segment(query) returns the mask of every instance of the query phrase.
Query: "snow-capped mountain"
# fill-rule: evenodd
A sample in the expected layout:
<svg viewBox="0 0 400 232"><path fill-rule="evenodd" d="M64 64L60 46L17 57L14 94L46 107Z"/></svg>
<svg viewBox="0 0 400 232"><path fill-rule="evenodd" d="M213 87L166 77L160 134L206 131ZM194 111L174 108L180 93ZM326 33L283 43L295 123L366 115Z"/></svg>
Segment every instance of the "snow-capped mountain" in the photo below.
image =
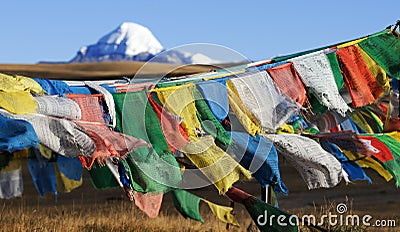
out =
<svg viewBox="0 0 400 232"><path fill-rule="evenodd" d="M95 62L118 61L140 61L145 62L149 61L154 62L181 64L205 64L218 63L218 61L212 59L203 54L198 53L194 54L173 50L169 51L164 49L160 42L155 37L149 29L141 25L130 22L124 22L117 28L108 34L104 36L95 44L82 47L74 58L69 62Z"/></svg>

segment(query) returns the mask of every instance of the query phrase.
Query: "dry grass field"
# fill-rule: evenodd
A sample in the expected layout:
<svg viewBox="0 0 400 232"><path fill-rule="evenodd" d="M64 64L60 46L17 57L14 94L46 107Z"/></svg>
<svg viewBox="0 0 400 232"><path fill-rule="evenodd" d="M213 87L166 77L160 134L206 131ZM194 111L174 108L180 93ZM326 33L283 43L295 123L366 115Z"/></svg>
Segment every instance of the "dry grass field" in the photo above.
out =
<svg viewBox="0 0 400 232"><path fill-rule="evenodd" d="M220 222L204 207L202 207L202 213L205 223L203 224L183 217L177 214L173 208L164 209L158 217L154 219L150 219L135 206L127 201L110 201L102 204L88 205L62 206L45 206L41 207L29 206L23 204L19 205L3 205L1 210L0 231L222 231L226 229L226 224ZM243 231L251 222L251 218L240 215L236 215L241 219L242 228L232 228L228 231Z"/></svg>
<svg viewBox="0 0 400 232"><path fill-rule="evenodd" d="M0 200L0 231L257 231L255 225L243 206L235 204L235 216L241 225L241 228L232 226L226 229L226 224L218 221L205 204L201 202L201 214L205 222L204 224L190 219L183 218L173 206L172 199L169 194L165 194L159 218L150 219L133 204L126 199L121 189L95 190L91 185L88 175L84 171L84 185L70 193L60 193L57 197L57 204L52 194L48 194L41 199L33 186L32 180L25 168L23 175L24 179L24 194L21 198L6 200ZM353 226L338 226L330 227L325 223L323 227L332 231L400 231L400 193L393 182L387 183L373 172L367 173L375 183L371 185L361 182L356 182L347 186L343 183L332 189L307 190L304 184L295 170L286 164L281 164L282 176L290 191L289 196L281 196L279 200L280 208L300 217L305 214L313 214L318 218L323 214L336 213L336 203L345 203L348 208L347 213L361 215L370 214L375 219L395 219L398 226L385 228ZM222 205L229 205L229 200L217 194L212 186L192 191L197 195ZM259 197L259 186L255 181L238 183L235 185L254 195ZM304 227L300 227L301 231L312 231Z"/></svg>
<svg viewBox="0 0 400 232"><path fill-rule="evenodd" d="M202 205L201 212L205 222L204 224L196 221L184 218L178 214L171 204L165 204L159 216L153 220L149 218L130 202L123 200L113 200L97 204L52 205L35 206L27 204L23 198L18 203L14 202L10 204L3 203L0 213L0 231L110 231L234 231L258 231L248 214L240 207L235 211L235 215L242 227L229 226L228 230L226 224L218 221L205 205ZM399 231L399 227L391 228L368 228L364 226L329 226L327 223L322 226L330 231L351 231L355 232L360 231ZM294 210L292 212L300 216L311 213L316 216L332 212L335 208L335 203L328 203L322 207L310 211ZM300 231L313 231L304 226L300 226ZM351 211L350 214L357 214L357 211Z"/></svg>

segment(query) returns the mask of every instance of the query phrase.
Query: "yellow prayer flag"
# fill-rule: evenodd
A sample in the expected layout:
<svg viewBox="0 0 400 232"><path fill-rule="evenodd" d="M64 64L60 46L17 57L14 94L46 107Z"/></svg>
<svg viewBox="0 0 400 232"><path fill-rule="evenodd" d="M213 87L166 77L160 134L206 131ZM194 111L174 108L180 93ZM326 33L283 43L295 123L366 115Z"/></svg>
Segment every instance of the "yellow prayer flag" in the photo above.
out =
<svg viewBox="0 0 400 232"><path fill-rule="evenodd" d="M363 115L365 117L372 119L376 122L376 124L380 129L382 131L384 127L384 123L381 120L378 115L377 115L373 112L369 110L370 111L360 111L361 115Z"/></svg>
<svg viewBox="0 0 400 232"><path fill-rule="evenodd" d="M195 105L193 92L194 90L194 84L188 84L186 85L169 87L157 89L154 90L157 94L158 97L161 102L170 112L183 118L183 125L187 128L189 136L197 136L197 132L201 131L201 125L197 117L196 113L197 111Z"/></svg>
<svg viewBox="0 0 400 232"><path fill-rule="evenodd" d="M386 134L398 141L400 141L400 132L396 131L391 132Z"/></svg>
<svg viewBox="0 0 400 232"><path fill-rule="evenodd" d="M391 86L390 85L390 80L389 75L388 77L386 73L382 68L382 67L377 64L359 45L356 45L364 61L371 73L376 79L379 84L384 90L386 93L390 91Z"/></svg>
<svg viewBox="0 0 400 232"><path fill-rule="evenodd" d="M359 39L350 41L337 46L337 48L340 48L338 49L354 45L359 43L368 38L366 37Z"/></svg>
<svg viewBox="0 0 400 232"><path fill-rule="evenodd" d="M361 154L355 153L351 151L343 150L343 152L349 160L356 160L357 163L363 168L368 167L366 168L371 168L377 172L378 172L378 174L382 176L387 182L391 180L393 177L381 164L370 157L366 157L363 155ZM364 157L366 158L361 159L357 160L360 157Z"/></svg>
<svg viewBox="0 0 400 232"><path fill-rule="evenodd" d="M285 134L289 133L290 134L294 134L294 130L292 126L285 123L286 124L283 124L279 129L278 127L277 134Z"/></svg>
<svg viewBox="0 0 400 232"><path fill-rule="evenodd" d="M351 116L351 118L357 126L358 126L362 129L367 133L372 134L374 133L373 129L370 127L368 123L360 113L361 112L354 112Z"/></svg>
<svg viewBox="0 0 400 232"><path fill-rule="evenodd" d="M83 180L82 178L78 181L70 179L67 177L62 173L60 171L57 165L57 163L54 163L54 169L56 176L56 183L57 191L59 192L63 192L67 193L81 186L83 182Z"/></svg>
<svg viewBox="0 0 400 232"><path fill-rule="evenodd" d="M52 150L51 150L47 147L41 144L39 144L39 147L38 145L40 152L40 154L47 159L50 159L52 155Z"/></svg>
<svg viewBox="0 0 400 232"><path fill-rule="evenodd" d="M37 108L37 104L36 102L30 93L26 92L4 92L0 91L0 107L12 113L17 114L28 114L35 113Z"/></svg>
<svg viewBox="0 0 400 232"><path fill-rule="evenodd" d="M31 94L32 93L38 95L44 95L44 91L41 86L41 85L31 78L26 77L22 76L15 76L15 80L23 86L24 86L25 90L29 90Z"/></svg>
<svg viewBox="0 0 400 232"><path fill-rule="evenodd" d="M251 114L244 105L231 82L229 80L225 83L227 84L228 94L229 103L232 110L247 132L252 135L259 134L261 131L260 127L256 125L254 117L251 117Z"/></svg>
<svg viewBox="0 0 400 232"><path fill-rule="evenodd" d="M216 187L219 191L220 194L225 193L237 181L241 179L251 179L251 175L249 171L244 168L214 143L214 138L211 136L198 137L191 137L189 143L181 150L193 163Z"/></svg>
<svg viewBox="0 0 400 232"><path fill-rule="evenodd" d="M12 76L0 73L0 91L5 92L24 92L33 93L39 95L43 95L44 91L38 83L32 79L27 77L19 76Z"/></svg>
<svg viewBox="0 0 400 232"><path fill-rule="evenodd" d="M215 204L207 200L203 199L202 200L206 203L207 203L213 213L220 221L231 224L236 226L240 226L240 225L232 214L233 208L231 207L224 206Z"/></svg>

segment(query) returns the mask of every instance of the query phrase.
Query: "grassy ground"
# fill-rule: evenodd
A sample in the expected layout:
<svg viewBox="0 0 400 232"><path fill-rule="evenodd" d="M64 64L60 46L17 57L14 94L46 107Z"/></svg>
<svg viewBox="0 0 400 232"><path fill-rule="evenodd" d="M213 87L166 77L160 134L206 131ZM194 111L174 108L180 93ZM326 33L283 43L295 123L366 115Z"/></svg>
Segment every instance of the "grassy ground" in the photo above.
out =
<svg viewBox="0 0 400 232"><path fill-rule="evenodd" d="M204 224L190 219L186 219L181 216L172 208L164 207L159 216L154 219L149 218L131 203L125 200L111 201L92 205L84 204L65 206L58 205L52 206L33 206L25 203L24 199L20 199L18 204L16 200L12 203L3 203L0 213L0 231L258 231L251 219L244 210L240 209L234 213L242 227L236 227L232 226L227 229L226 224L218 221L205 205L202 205L201 212L205 222ZM323 223L322 227L331 231L398 231L400 227L392 227L382 228L346 225L331 226L327 223ZM324 207L316 208L312 211L293 212L300 216L311 213L319 217L323 214L334 211L336 203L328 203ZM315 231L304 226L300 226L300 231ZM356 214L357 212L349 210L348 214Z"/></svg>
<svg viewBox="0 0 400 232"><path fill-rule="evenodd" d="M52 204L41 205L40 201L53 201L55 197L47 196L47 199L38 199L39 203L27 202L25 197L11 201L4 201L1 206L0 213L0 231L258 231L254 223L242 206L235 205L235 216L241 225L240 227L231 226L227 229L226 224L219 221L210 211L205 204L201 204L201 214L205 222L204 224L190 219L186 219L179 215L172 205L167 196L159 216L154 219L150 219L133 204L125 199L116 199L94 204L81 204L81 203L69 205ZM326 223L321 226L329 231L350 231L354 232L363 231L399 231L400 227L391 227L383 228L347 225L338 226L332 226ZM328 201L325 205L308 210L290 210L300 217L305 214L314 214L318 219L322 215L331 212L336 212L336 203ZM355 214L362 215L361 212L354 211L350 208L344 216L351 214ZM315 231L304 226L300 226L300 231ZM396 219L398 223L400 218L391 217ZM351 206L351 202L347 202L347 205Z"/></svg>
<svg viewBox="0 0 400 232"><path fill-rule="evenodd" d="M6 200L0 200L0 231L258 231L255 225L243 206L235 204L235 216L242 227L231 227L226 230L226 224L219 221L211 212L205 203L200 203L201 214L205 222L204 224L190 219L183 218L174 207L170 195L165 195L159 217L153 219L149 218L125 198L124 193L121 189L95 190L91 185L88 175L84 172L84 185L70 193L60 193L56 203L53 195L49 194L42 198L38 196L29 173L25 168L23 173L24 185L24 193L22 198ZM335 188L327 189L307 190L304 183L295 170L283 164L281 173L290 191L289 196L280 196L279 201L280 208L300 217L305 214L313 214L318 218L324 214L336 213L336 204L345 203L348 208L347 214L365 215L370 214L375 219L396 219L397 227L384 227L340 226L330 226L326 223L321 226L332 231L400 231L400 216L399 212L400 204L399 190L394 185L393 181L387 183L373 172L368 172L374 183L371 185L364 182L358 182L348 185L342 183ZM222 205L229 205L229 201L218 194L213 186L192 191L198 196ZM260 192L259 184L254 181L237 183L236 186L258 197ZM304 227L300 227L301 231L312 231Z"/></svg>
<svg viewBox="0 0 400 232"><path fill-rule="evenodd" d="M159 217L152 219L149 218L130 202L126 201L112 201L101 204L91 205L80 204L72 206L32 206L24 204L22 199L19 204L10 204L4 203L1 209L0 226L0 231L222 231L226 230L226 224L218 221L212 213L203 204L201 210L205 223L203 224L194 220L186 219L176 213L175 209L168 207L164 207ZM236 227L230 227L229 231L246 231L246 228L252 223L250 218L241 211L236 216L242 225L240 228Z"/></svg>

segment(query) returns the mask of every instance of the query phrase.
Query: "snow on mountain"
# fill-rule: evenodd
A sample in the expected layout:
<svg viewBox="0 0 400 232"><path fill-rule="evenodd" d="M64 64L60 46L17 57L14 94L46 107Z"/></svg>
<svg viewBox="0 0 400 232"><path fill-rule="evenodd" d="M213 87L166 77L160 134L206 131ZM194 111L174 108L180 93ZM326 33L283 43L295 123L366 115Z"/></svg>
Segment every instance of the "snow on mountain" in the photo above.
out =
<svg viewBox="0 0 400 232"><path fill-rule="evenodd" d="M219 61L212 59L209 57L205 55L200 53L195 53L197 54L193 54L191 58L192 62L192 63L197 64L211 64L220 63Z"/></svg>
<svg viewBox="0 0 400 232"><path fill-rule="evenodd" d="M74 58L69 62L95 62L118 61L140 61L145 62L149 61L154 62L181 64L202 64L219 63L219 62L199 53L193 54L176 50L166 51L148 28L138 24L130 22L124 22L117 28L103 37L95 44L82 47Z"/></svg>
<svg viewBox="0 0 400 232"><path fill-rule="evenodd" d="M116 29L110 33L99 40L98 45L103 46L104 53L113 53L113 52L126 54L128 56L133 56L137 55L141 53L147 52L151 54L157 54L163 50L162 46L149 29L141 25L129 22L124 22Z"/></svg>

